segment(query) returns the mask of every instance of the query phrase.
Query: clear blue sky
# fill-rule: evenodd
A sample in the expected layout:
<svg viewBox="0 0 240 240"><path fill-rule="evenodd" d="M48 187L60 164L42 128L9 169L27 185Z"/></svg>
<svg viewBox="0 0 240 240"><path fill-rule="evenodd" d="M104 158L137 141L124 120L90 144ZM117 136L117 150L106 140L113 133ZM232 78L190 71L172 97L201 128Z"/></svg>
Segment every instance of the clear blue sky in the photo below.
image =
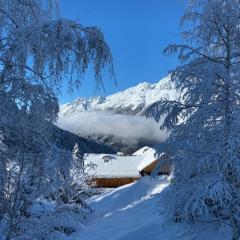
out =
<svg viewBox="0 0 240 240"><path fill-rule="evenodd" d="M63 93L60 97L60 103L70 102L77 97L86 97L98 95L108 95L135 85L141 82L146 81L153 83L158 81L177 65L177 60L173 57L170 58L163 55L162 51L168 44L180 41L180 35L179 20L184 11L186 4L186 0L61 0L61 13L63 17L78 20L82 24L88 26L98 26L105 35L105 39L110 47L113 55L114 65L116 74L117 86L106 76L104 80L106 91L95 92L95 85L93 76L90 71L85 77L82 87L79 91L73 94L67 94L63 89Z"/></svg>

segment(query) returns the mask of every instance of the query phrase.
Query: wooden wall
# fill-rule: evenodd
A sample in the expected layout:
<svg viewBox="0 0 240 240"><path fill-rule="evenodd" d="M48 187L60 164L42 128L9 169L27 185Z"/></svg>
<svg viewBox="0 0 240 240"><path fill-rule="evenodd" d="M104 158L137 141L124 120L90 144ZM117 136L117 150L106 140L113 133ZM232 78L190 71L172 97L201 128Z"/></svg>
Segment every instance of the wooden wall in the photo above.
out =
<svg viewBox="0 0 240 240"><path fill-rule="evenodd" d="M95 181L96 187L106 187L113 188L125 185L133 182L139 179L140 178L97 178L93 179L94 183Z"/></svg>
<svg viewBox="0 0 240 240"><path fill-rule="evenodd" d="M144 168L142 172L145 173L147 173L147 175L150 175L154 170L157 164L157 160L155 161L145 168ZM171 167L170 163L167 163L162 166L160 172L159 170L159 175L168 174L166 175L170 174Z"/></svg>

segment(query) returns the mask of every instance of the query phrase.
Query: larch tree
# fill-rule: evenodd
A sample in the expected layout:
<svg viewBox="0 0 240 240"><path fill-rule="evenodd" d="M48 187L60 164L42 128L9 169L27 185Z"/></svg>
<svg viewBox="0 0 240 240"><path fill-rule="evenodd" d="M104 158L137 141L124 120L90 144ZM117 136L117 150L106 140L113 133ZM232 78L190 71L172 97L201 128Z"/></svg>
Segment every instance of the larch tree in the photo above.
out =
<svg viewBox="0 0 240 240"><path fill-rule="evenodd" d="M28 208L38 199L44 198L56 200L59 189L69 183L71 165L69 161L71 154L64 152L53 145L49 137L52 125L57 118L59 108L56 94L59 90L63 79L69 79L68 86L70 91L78 88L87 69L91 65L95 73L95 77L98 84L102 84L102 71L107 68L110 75L114 75L110 50L104 39L103 35L97 27L84 27L80 23L67 19L62 18L59 14L59 4L57 0L0 0L0 235L9 239L20 237L28 231L24 219L29 219ZM22 239L34 239L54 239L54 236L47 236L47 220L45 233L38 232L37 238L29 233ZM53 231L54 227L48 231Z"/></svg>
<svg viewBox="0 0 240 240"><path fill-rule="evenodd" d="M224 223L232 227L234 240L239 239L240 235L240 115L240 2L236 0L201 0L197 1L190 1L188 9L182 19L182 24L187 23L183 38L184 44L172 44L165 50L166 54L178 54L181 65L171 72L171 77L177 89L181 94L180 101L161 101L154 104L148 109L147 115L158 120L164 118L161 128L166 129L171 133L168 140L158 149L169 153L173 161L172 170L172 183L166 192L165 199L168 206L174 215L177 222L184 221L196 222L201 221L206 221Z"/></svg>

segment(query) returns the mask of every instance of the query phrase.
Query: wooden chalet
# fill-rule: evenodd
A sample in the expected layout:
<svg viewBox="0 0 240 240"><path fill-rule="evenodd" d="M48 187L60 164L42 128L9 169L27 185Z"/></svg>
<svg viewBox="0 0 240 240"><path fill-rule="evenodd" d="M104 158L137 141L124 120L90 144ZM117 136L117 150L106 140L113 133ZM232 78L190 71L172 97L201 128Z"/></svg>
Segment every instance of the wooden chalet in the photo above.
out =
<svg viewBox="0 0 240 240"><path fill-rule="evenodd" d="M132 156L127 156L116 154L85 154L84 157L85 166L89 165L94 166L86 169L87 173L91 176L97 187L107 187L112 188L117 187L131 183L137 180L145 175L150 175L158 163L158 162L163 160L163 155L159 158L156 157L156 152L153 148L145 147L135 152ZM166 164L165 166L161 168L161 172L158 174L168 174L170 171L170 165Z"/></svg>

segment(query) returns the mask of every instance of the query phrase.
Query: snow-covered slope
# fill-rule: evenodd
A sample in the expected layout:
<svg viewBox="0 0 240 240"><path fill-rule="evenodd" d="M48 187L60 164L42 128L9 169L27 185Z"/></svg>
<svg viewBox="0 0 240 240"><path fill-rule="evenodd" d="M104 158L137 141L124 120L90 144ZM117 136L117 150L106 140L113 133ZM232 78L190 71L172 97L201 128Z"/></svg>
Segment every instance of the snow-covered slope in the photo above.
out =
<svg viewBox="0 0 240 240"><path fill-rule="evenodd" d="M141 83L134 87L129 88L124 91L105 97L80 98L76 100L72 103L65 104L60 107L60 116L65 116L75 112L94 111L110 111L115 113L135 115L137 114L141 114L145 108L151 104L164 98L172 100L177 98L178 95L174 87L174 85L171 81L169 76L155 84L151 84L146 82Z"/></svg>
<svg viewBox="0 0 240 240"><path fill-rule="evenodd" d="M167 177L163 176L158 179L159 180L145 177L135 183L114 189L94 198L90 201L90 205L93 210L93 213L89 215L84 224L71 238L67 238L67 240L75 240L79 239L84 240L143 240L147 239L152 240L204 240L208 239L215 240L231 240L231 230L227 225L215 224L214 222L210 222L195 224L184 224L174 223L167 213L166 209L161 204L161 192L169 185Z"/></svg>

